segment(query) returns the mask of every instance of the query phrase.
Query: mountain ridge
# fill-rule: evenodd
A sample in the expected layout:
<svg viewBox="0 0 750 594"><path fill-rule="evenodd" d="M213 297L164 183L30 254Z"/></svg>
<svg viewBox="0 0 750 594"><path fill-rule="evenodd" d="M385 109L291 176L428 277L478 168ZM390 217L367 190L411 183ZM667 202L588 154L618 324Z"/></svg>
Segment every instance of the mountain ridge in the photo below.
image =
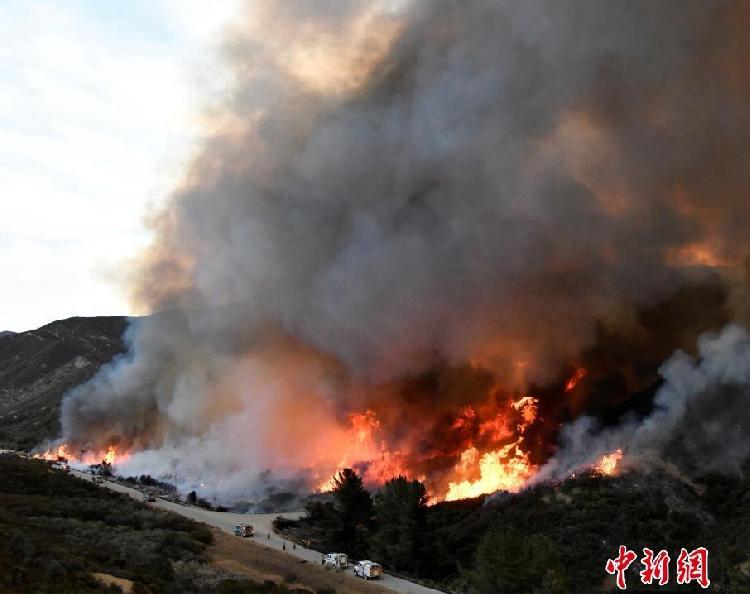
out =
<svg viewBox="0 0 750 594"><path fill-rule="evenodd" d="M90 379L101 367L126 350L123 335L131 319L125 316L102 316L98 317L75 317L54 321L37 329L16 333L5 331L0 334L0 448L28 449L47 439L55 438L60 432L59 411L63 395L70 389Z"/></svg>

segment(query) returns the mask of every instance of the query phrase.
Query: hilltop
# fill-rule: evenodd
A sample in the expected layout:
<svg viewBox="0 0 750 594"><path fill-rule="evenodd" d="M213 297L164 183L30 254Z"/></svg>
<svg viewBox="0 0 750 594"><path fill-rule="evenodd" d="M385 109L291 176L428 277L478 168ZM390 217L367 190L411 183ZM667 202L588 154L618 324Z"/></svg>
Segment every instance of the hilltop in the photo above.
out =
<svg viewBox="0 0 750 594"><path fill-rule="evenodd" d="M123 316L102 317L74 317L53 322L37 329L18 333L0 332L0 448L28 449L47 439L56 437L60 430L59 419L60 405L63 395L70 389L90 379L100 368L126 349L123 334L128 324L128 318Z"/></svg>

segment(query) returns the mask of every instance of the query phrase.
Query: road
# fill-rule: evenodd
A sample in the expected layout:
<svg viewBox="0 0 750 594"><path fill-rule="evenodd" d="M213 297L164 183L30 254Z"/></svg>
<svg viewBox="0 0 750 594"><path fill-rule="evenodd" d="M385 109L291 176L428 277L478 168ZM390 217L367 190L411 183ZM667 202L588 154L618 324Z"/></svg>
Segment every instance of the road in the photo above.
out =
<svg viewBox="0 0 750 594"><path fill-rule="evenodd" d="M279 516L291 519L298 519L304 512L298 512L263 514L216 512L193 506L185 505L157 498L157 502L149 503L150 506L170 511L231 533L234 526L238 524L249 524L254 526L255 532L254 542L277 550L285 550L288 555L314 563L321 563L322 556L320 552L299 546L295 548L292 542L284 540L274 533L272 526L273 519ZM403 594L445 594L438 591L385 573L378 581L378 585ZM110 481L100 484L112 490L125 493L142 502L144 492ZM73 474L85 480L91 480L91 475L72 469ZM361 579L351 575L352 580ZM238 537L238 545L242 541Z"/></svg>

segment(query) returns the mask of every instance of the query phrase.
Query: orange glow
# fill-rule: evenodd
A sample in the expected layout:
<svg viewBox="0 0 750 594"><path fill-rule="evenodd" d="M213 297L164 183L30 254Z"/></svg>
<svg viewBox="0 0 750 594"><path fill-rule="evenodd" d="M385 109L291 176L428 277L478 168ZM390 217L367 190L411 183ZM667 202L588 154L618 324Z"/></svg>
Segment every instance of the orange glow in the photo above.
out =
<svg viewBox="0 0 750 594"><path fill-rule="evenodd" d="M253 46L273 57L274 65L306 88L321 93L336 95L355 91L370 79L372 73L381 62L403 27L398 19L390 18L376 2L350 15L345 26L330 28L321 23L309 23L303 20L287 18L285 9L279 7L282 3L263 3L250 4L247 19L242 29L242 36L248 35Z"/></svg>
<svg viewBox="0 0 750 594"><path fill-rule="evenodd" d="M513 432L510 428L507 416L501 413L494 418L484 422L479 425L479 433L481 437L486 434L490 435L493 440L497 442L505 440L513 436Z"/></svg>
<svg viewBox="0 0 750 594"><path fill-rule="evenodd" d="M530 425L536 421L538 400L530 395L515 400L505 401L506 412L498 412L494 405L488 410L465 406L456 415L450 426L456 433L456 438L465 444L454 453L458 460L443 482L430 488L429 499L432 503L478 496L500 490L519 491L538 468L529 461L528 453L523 448L524 434ZM391 449L383 438L380 419L373 410L347 416L350 449L337 466L337 472L346 467L358 468L365 484L381 484L398 475L425 479L415 470L415 458L404 456L398 449ZM327 476L319 482L318 491L329 492L335 487L334 476ZM474 443L468 436L473 431L478 442ZM486 418L491 412L494 416Z"/></svg>
<svg viewBox="0 0 750 594"><path fill-rule="evenodd" d="M470 406L468 406L463 409L459 415L454 421L452 427L455 429L461 429L470 426L476 417L476 411Z"/></svg>
<svg viewBox="0 0 750 594"><path fill-rule="evenodd" d="M460 462L456 466L456 472L459 476L464 475L478 467L479 478L475 480L466 479L450 483L444 500L449 501L474 497L487 493L503 490L514 492L519 491L537 468L529 463L528 456L520 447L523 437L519 440L500 449L480 455L476 448L469 448L462 453Z"/></svg>
<svg viewBox="0 0 750 594"><path fill-rule="evenodd" d="M610 454L604 455L594 468L595 472L607 476L611 476L616 474L619 461L623 458L622 450L619 448Z"/></svg>
<svg viewBox="0 0 750 594"><path fill-rule="evenodd" d="M569 379L565 387L565 392L571 392L584 377L588 374L588 370L582 367L578 367L575 372L573 376Z"/></svg>
<svg viewBox="0 0 750 594"><path fill-rule="evenodd" d="M110 445L107 450L102 460L104 462L108 464L113 465L116 459L116 446Z"/></svg>
<svg viewBox="0 0 750 594"><path fill-rule="evenodd" d="M516 410L521 412L524 423L518 426L520 432L522 433L528 425L532 423L536 420L538 399L530 396L526 396L512 403L511 406Z"/></svg>
<svg viewBox="0 0 750 594"><path fill-rule="evenodd" d="M665 259L667 263L673 266L700 266L713 268L734 266L735 262L721 256L719 247L709 242L703 243L694 243L681 246L667 250Z"/></svg>
<svg viewBox="0 0 750 594"><path fill-rule="evenodd" d="M83 451L78 457L72 453L68 444L61 444L55 449L50 449L33 455L34 458L51 461L64 460L74 463L87 465L103 463L114 465L118 462L122 462L128 459L129 455L126 453L117 454L117 446L113 444L109 445L106 450L94 451Z"/></svg>
<svg viewBox="0 0 750 594"><path fill-rule="evenodd" d="M391 478L401 475L409 477L410 473L402 462L400 453L396 451L390 451L380 435L380 421L374 411L368 409L362 413L353 413L348 415L347 419L349 424L348 432L350 449L339 462L333 475L320 483L317 489L320 492L331 492L335 486L335 476L344 468L357 466L357 462L367 462L367 469L361 474L365 482L382 484Z"/></svg>
<svg viewBox="0 0 750 594"><path fill-rule="evenodd" d="M368 410L363 413L353 413L349 415L349 419L353 436L359 444L364 444L373 439L374 434L379 430L380 423L373 410Z"/></svg>
<svg viewBox="0 0 750 594"><path fill-rule="evenodd" d="M45 452L34 454L33 458L37 459L41 459L50 461L65 460L69 460L71 457L67 450L67 444L63 444L58 446L56 450L46 450Z"/></svg>
<svg viewBox="0 0 750 594"><path fill-rule="evenodd" d="M454 477L449 483L444 499L448 501L474 497L501 490L515 492L519 491L536 470L536 466L530 463L528 453L522 449L523 435L529 426L536 421L538 399L531 396L525 396L517 400L509 402L509 408L521 414L521 422L516 425L517 439L499 448L481 452L476 446L471 445L461 453L460 458L454 469ZM493 418L480 424L479 435L489 434L498 442L515 434L509 425L509 416L501 413Z"/></svg>
<svg viewBox="0 0 750 594"><path fill-rule="evenodd" d="M332 492L336 485L335 480L336 475L330 477L327 481L321 484L318 488L318 492L323 493L328 493Z"/></svg>

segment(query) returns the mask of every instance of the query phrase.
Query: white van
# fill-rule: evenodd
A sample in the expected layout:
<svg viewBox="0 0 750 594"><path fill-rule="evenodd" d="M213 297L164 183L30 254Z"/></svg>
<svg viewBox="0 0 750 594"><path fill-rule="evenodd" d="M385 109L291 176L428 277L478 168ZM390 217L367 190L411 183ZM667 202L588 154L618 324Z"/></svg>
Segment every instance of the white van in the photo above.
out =
<svg viewBox="0 0 750 594"><path fill-rule="evenodd" d="M348 567L349 564L347 555L343 553L330 553L325 555L323 561L323 565L327 567L332 567L336 569L342 569Z"/></svg>
<svg viewBox="0 0 750 594"><path fill-rule="evenodd" d="M380 578L383 574L383 568L378 564L369 560L361 560L354 567L354 575L367 580Z"/></svg>

